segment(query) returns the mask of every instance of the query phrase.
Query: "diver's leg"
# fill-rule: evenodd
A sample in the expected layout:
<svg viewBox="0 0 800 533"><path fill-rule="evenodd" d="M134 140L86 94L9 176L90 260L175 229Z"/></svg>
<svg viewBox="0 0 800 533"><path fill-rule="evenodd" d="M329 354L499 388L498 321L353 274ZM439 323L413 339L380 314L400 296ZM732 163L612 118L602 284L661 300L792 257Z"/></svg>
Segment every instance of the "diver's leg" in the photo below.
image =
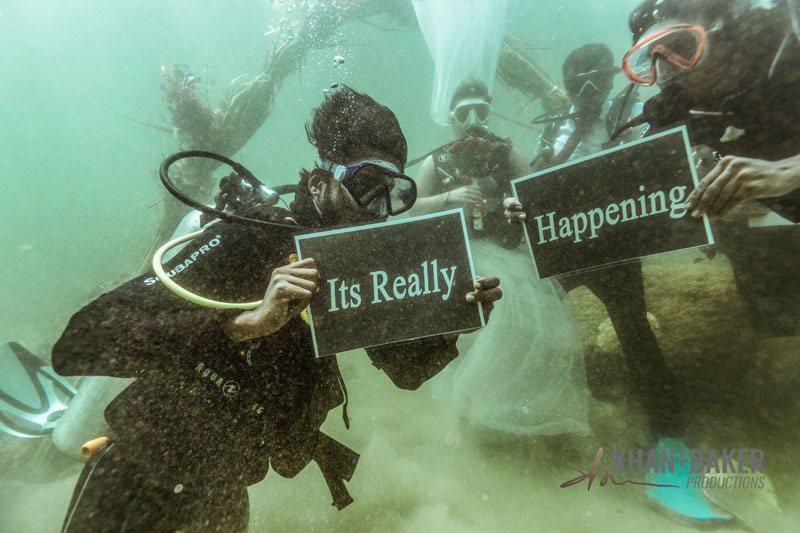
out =
<svg viewBox="0 0 800 533"><path fill-rule="evenodd" d="M199 480L185 485L164 481L172 477L156 470L146 468L143 463L131 461L124 451L112 444L87 463L78 481L62 529L62 533L98 533L194 531L217 531L231 533L246 531L249 518L249 505L246 485L239 483L228 483L221 479Z"/></svg>
<svg viewBox="0 0 800 533"><path fill-rule="evenodd" d="M641 263L637 261L585 274L582 280L604 304L618 337L628 368L632 384L632 391L647 413L651 432L654 437L678 437L683 431L682 410L675 391L676 379L666 365L663 355L647 318Z"/></svg>
<svg viewBox="0 0 800 533"><path fill-rule="evenodd" d="M123 531L126 511L136 499L142 488L143 476L137 467L125 459L116 443L111 443L108 447L101 451L88 461L83 470L76 485L62 528L62 533L94 533Z"/></svg>
<svg viewBox="0 0 800 533"><path fill-rule="evenodd" d="M744 303L756 335L761 339L796 335L800 327L800 279L795 268L797 252L800 248L800 228L793 225L757 228L748 228L745 221L733 222L716 222L713 227L717 240L717 247L729 258L738 292Z"/></svg>

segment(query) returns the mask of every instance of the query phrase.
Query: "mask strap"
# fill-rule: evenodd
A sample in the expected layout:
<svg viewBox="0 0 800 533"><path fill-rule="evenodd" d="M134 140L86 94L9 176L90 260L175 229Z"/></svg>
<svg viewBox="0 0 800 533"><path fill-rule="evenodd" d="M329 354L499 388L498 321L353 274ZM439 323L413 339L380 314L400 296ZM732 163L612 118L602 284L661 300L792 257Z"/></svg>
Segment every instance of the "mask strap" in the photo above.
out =
<svg viewBox="0 0 800 533"><path fill-rule="evenodd" d="M312 202L315 209L317 213L322 221L325 221L325 218L315 198L312 198Z"/></svg>

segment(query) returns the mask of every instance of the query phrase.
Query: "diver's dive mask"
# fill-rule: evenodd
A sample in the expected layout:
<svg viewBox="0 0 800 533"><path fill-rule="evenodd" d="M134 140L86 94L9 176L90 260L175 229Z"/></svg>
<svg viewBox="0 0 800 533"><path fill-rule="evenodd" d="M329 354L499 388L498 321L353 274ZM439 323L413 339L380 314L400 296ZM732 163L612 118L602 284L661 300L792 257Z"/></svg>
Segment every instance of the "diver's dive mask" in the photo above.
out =
<svg viewBox="0 0 800 533"><path fill-rule="evenodd" d="M456 105L450 113L450 120L462 127L466 127L485 126L488 121L491 110L491 104L481 98L472 98L462 100Z"/></svg>
<svg viewBox="0 0 800 533"><path fill-rule="evenodd" d="M656 81L657 77L661 77L666 82L665 75L674 76L679 70L688 70L694 67L702 56L706 42L706 31L702 26L687 24L676 24L642 37L630 50L623 59L622 69L628 79L637 85L652 86ZM669 64L670 75L658 68L657 58Z"/></svg>
<svg viewBox="0 0 800 533"><path fill-rule="evenodd" d="M392 163L381 160L364 160L348 165L342 165L323 160L321 168L330 171L348 192L358 206L379 217L400 214L410 209L414 204L417 194L415 181L401 173L399 169Z"/></svg>
<svg viewBox="0 0 800 533"><path fill-rule="evenodd" d="M621 70L617 67L606 67L579 73L564 79L565 88L571 98L590 98L596 94L602 94L610 89L613 84L613 77Z"/></svg>

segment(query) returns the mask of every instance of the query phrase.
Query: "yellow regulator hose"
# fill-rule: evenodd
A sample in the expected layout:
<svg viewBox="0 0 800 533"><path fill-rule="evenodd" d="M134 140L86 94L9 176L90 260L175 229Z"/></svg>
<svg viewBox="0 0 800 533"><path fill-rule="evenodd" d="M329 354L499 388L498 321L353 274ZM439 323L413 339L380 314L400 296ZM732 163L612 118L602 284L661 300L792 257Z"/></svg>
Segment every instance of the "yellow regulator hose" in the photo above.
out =
<svg viewBox="0 0 800 533"><path fill-rule="evenodd" d="M159 248L154 255L152 265L157 278L170 290L181 297L193 303L206 307L217 309L237 309L250 310L259 306L263 300L244 303L234 303L217 301L206 298L193 293L175 283L165 272L162 266L162 257L169 250L202 234L205 230L199 230L168 242Z"/></svg>
<svg viewBox="0 0 800 533"><path fill-rule="evenodd" d="M180 286L169 277L164 270L162 264L163 255L169 250L202 234L206 230L199 230L197 231L175 239L168 242L159 248L154 255L152 265L157 278L170 290L179 296L193 303L206 307L217 309L235 309L250 310L259 306L264 300L244 303L239 303L223 302L209 299L198 295ZM310 319L308 313L308 309L304 309L300 315L302 319L306 324L310 324Z"/></svg>

